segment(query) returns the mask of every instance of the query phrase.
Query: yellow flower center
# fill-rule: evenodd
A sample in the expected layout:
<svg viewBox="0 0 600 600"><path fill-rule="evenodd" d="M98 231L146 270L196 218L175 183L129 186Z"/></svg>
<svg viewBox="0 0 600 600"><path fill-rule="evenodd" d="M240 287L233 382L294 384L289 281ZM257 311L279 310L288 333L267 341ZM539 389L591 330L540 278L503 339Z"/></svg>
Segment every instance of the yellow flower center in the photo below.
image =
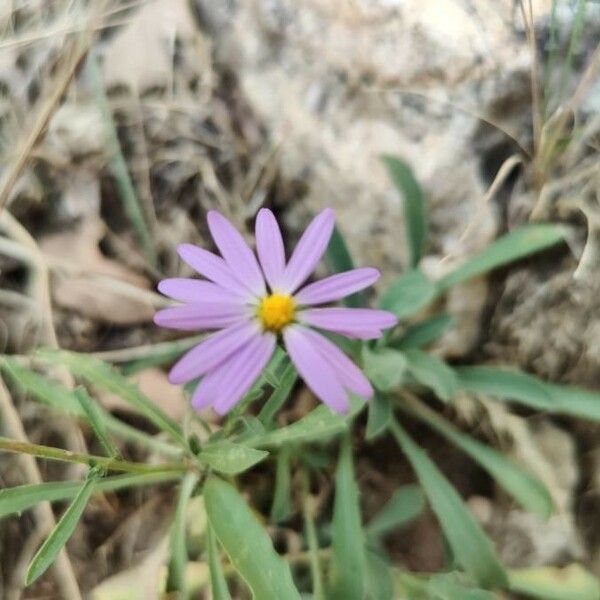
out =
<svg viewBox="0 0 600 600"><path fill-rule="evenodd" d="M263 298L259 305L257 313L263 327L269 331L278 332L294 320L296 307L292 296L276 293L274 293Z"/></svg>

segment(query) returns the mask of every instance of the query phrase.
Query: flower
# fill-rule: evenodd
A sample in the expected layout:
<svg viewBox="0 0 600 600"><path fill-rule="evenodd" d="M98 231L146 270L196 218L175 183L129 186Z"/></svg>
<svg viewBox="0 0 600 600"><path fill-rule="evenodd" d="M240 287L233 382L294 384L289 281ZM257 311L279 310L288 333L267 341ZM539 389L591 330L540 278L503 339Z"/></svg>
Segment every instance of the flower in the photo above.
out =
<svg viewBox="0 0 600 600"><path fill-rule="evenodd" d="M373 268L359 268L330 276L304 286L325 252L334 228L335 216L331 209L324 209L308 226L286 265L282 236L273 212L261 208L256 219L256 248L258 259L232 224L217 211L209 211L207 218L209 229L221 256L190 244L178 245L178 252L181 258L206 279L202 280L181 278L165 279L157 287L163 294L184 304L158 311L154 320L158 326L181 330L218 330L184 355L172 368L168 377L173 384L182 384L202 377L192 396L192 406L198 410L212 405L217 413L225 414L245 395L270 360L280 337L298 372L317 397L337 412L344 413L349 409L348 391L368 400L373 394L373 388L361 371L337 346L312 328L330 331L350 338L373 339L382 337L382 331L395 325L398 319L387 311L358 308L321 307L374 284L380 272Z"/></svg>

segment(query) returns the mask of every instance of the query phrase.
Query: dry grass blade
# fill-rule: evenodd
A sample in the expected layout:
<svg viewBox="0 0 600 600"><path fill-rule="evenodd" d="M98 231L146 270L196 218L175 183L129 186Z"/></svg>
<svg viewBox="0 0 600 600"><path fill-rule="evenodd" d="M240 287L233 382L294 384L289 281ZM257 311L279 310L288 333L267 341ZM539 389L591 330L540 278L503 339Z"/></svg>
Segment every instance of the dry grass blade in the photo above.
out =
<svg viewBox="0 0 600 600"><path fill-rule="evenodd" d="M52 116L59 106L63 97L76 73L78 67L86 56L95 39L94 31L99 18L108 2L104 0L96 4L90 16L88 28L82 33L74 36L65 43L61 56L57 63L57 70L58 74L53 88L43 102L38 112L32 117L31 125L24 134L23 138L17 142L16 157L6 168L0 182L0 212L9 203L13 189L31 158L33 152L45 131Z"/></svg>

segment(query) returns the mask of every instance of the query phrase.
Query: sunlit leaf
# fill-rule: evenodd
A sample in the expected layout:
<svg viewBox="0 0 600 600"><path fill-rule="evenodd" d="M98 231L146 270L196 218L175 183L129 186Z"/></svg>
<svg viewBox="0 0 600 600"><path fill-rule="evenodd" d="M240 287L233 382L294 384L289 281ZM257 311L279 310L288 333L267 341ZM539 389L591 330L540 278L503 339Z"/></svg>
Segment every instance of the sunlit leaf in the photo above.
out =
<svg viewBox="0 0 600 600"><path fill-rule="evenodd" d="M300 600L300 595L294 585L289 566L275 551L271 540L264 528L260 524L243 498L233 486L212 476L204 486L204 496L206 509L209 522L235 569L249 586L256 600Z"/></svg>
<svg viewBox="0 0 600 600"><path fill-rule="evenodd" d="M437 517L457 561L467 573L471 575L478 584L487 587L504 587L507 583L507 577L491 543L454 488L422 449L417 445L397 422L392 422L391 429L399 445L414 469L431 506Z"/></svg>
<svg viewBox="0 0 600 600"><path fill-rule="evenodd" d="M331 591L327 596L333 600L363 600L364 596L366 571L365 544L365 537L362 527L359 500L359 492L355 477L352 455L352 448L350 438L346 435L342 441L335 481L335 492L332 530L333 534L332 561L332 574Z"/></svg>
<svg viewBox="0 0 600 600"><path fill-rule="evenodd" d="M496 600L497 596L489 591L483 590L478 588L468 581L463 574L455 573L441 573L433 576L428 582L427 587L427 591L431 600Z"/></svg>
<svg viewBox="0 0 600 600"><path fill-rule="evenodd" d="M600 600L600 584L599 579L578 564L572 564L565 567L542 567L513 570L509 571L509 586L510 590L523 595L541 600Z"/></svg>

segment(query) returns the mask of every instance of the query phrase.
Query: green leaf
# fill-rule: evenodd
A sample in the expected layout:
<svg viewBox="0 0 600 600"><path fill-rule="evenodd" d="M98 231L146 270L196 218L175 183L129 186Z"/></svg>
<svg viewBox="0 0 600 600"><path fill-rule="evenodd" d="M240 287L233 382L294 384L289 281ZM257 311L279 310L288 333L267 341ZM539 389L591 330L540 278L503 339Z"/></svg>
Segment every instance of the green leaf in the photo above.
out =
<svg viewBox="0 0 600 600"><path fill-rule="evenodd" d="M291 495L291 453L289 448L285 446L280 449L277 457L275 481L275 488L272 505L270 513L270 521L274 523L280 523L286 521L293 513L293 507Z"/></svg>
<svg viewBox="0 0 600 600"><path fill-rule="evenodd" d="M140 412L159 429L168 433L180 444L185 445L185 440L179 426L162 411L134 385L108 364L93 357L71 352L45 349L36 351L36 357L45 363L64 366L74 375L82 378L91 384L101 387L119 396Z"/></svg>
<svg viewBox="0 0 600 600"><path fill-rule="evenodd" d="M454 488L422 449L418 447L397 421L391 424L392 432L401 448L414 469L431 506L437 517L457 561L475 580L479 584L485 587L504 587L507 583L507 577L491 543Z"/></svg>
<svg viewBox="0 0 600 600"><path fill-rule="evenodd" d="M325 260L328 267L332 272L337 273L352 270L355 266L343 235L336 225L331 238L325 256ZM366 305L364 292L357 292L355 294L345 297L342 302L349 307L360 307Z"/></svg>
<svg viewBox="0 0 600 600"><path fill-rule="evenodd" d="M198 482L199 478L197 473L191 472L186 474L181 483L174 521L172 525L170 545L171 557L169 565L167 581L167 592L179 592L178 598L181 600L186 600L189 596L187 588L186 571L188 560L187 540L186 531L186 517L188 504L191 497Z"/></svg>
<svg viewBox="0 0 600 600"><path fill-rule="evenodd" d="M81 405L98 440L108 456L115 457L119 456L119 451L108 434L107 426L106 413L94 402L83 388L77 388L74 392Z"/></svg>
<svg viewBox="0 0 600 600"><path fill-rule="evenodd" d="M81 481L62 481L60 482L48 482L40 484L30 484L9 488L0 488L0 519L12 514L20 514L43 501L54 502L70 499L76 496L81 486ZM95 487L95 492L107 492L146 485L151 485L174 481L181 476L176 473L153 473L149 474L128 474L112 476L101 479Z"/></svg>
<svg viewBox="0 0 600 600"><path fill-rule="evenodd" d="M53 409L81 418L89 419L74 391L63 386L42 375L23 366L13 359L3 355L0 359L0 366L10 378L11 382L22 391L30 395L34 399ZM108 430L115 435L144 444L165 453L173 455L179 455L181 450L119 420L96 404L96 409L102 416Z"/></svg>
<svg viewBox="0 0 600 600"><path fill-rule="evenodd" d="M266 426L270 425L274 419L277 413L282 407L289 397L296 382L298 377L297 373L293 365L290 361L284 371L278 386L273 391L267 402L263 406L258 416L261 422Z"/></svg>
<svg viewBox="0 0 600 600"><path fill-rule="evenodd" d="M363 600L365 591L366 564L365 549L365 537L362 527L359 500L359 490L356 482L352 458L352 448L350 438L347 434L342 441L335 481L335 495L333 513L332 533L333 537L331 565L332 570L331 593L327 596L334 600Z"/></svg>
<svg viewBox="0 0 600 600"><path fill-rule="evenodd" d="M394 600L394 583L390 564L382 557L374 551L367 549L366 554L366 589L368 600Z"/></svg>
<svg viewBox="0 0 600 600"><path fill-rule="evenodd" d="M384 293L379 304L381 308L393 312L398 318L402 319L416 313L427 305L435 298L438 293L436 284L427 278L422 271L415 269L405 273L393 281Z"/></svg>
<svg viewBox="0 0 600 600"><path fill-rule="evenodd" d="M451 425L448 421L423 404L414 403L409 406L409 411L428 424L440 434L458 447L480 465L511 495L526 509L547 518L553 513L553 504L551 496L545 486L535 477L498 451L464 434Z"/></svg>
<svg viewBox="0 0 600 600"><path fill-rule="evenodd" d="M492 367L460 367L455 369L460 387L464 390L475 393L488 394L500 400L515 401L534 409L554 413L563 414L595 421L600 421L600 394L569 386L563 386L546 383L530 375L521 372Z"/></svg>
<svg viewBox="0 0 600 600"><path fill-rule="evenodd" d="M389 345L394 348L401 350L418 347L422 347L432 342L438 338L454 324L455 319L452 315L444 314L440 314L420 322L408 328L401 337L396 338L390 341Z"/></svg>
<svg viewBox="0 0 600 600"><path fill-rule="evenodd" d="M350 400L350 412L346 415L341 415L334 412L325 405L320 405L301 419L285 427L268 432L262 435L257 435L244 441L247 445L255 447L278 447L284 444L318 442L323 442L334 436L346 431L349 423L364 406L364 401L351 395Z"/></svg>
<svg viewBox="0 0 600 600"><path fill-rule="evenodd" d="M11 382L21 390L34 396L39 401L50 407L78 417L84 417L85 413L79 401L72 391L54 382L48 378L33 371L23 366L14 359L8 356L2 356L0 359L0 366L5 373L9 376Z"/></svg>
<svg viewBox="0 0 600 600"><path fill-rule="evenodd" d="M229 592L223 571L222 565L217 546L216 538L212 527L208 525L207 534L208 560L211 582L211 590L213 600L231 600L231 596Z"/></svg>
<svg viewBox="0 0 600 600"><path fill-rule="evenodd" d="M463 574L454 573L443 573L432 576L427 585L427 591L431 600L496 600L497 596L490 592L475 587L471 582L467 581Z"/></svg>
<svg viewBox="0 0 600 600"><path fill-rule="evenodd" d="M422 191L411 170L407 163L397 157L388 155L381 157L387 169L391 180L403 197L404 203L404 215L407 239L409 244L410 260L413 267L417 265L421 257L427 233L427 226L426 211Z"/></svg>
<svg viewBox="0 0 600 600"><path fill-rule="evenodd" d="M368 416L366 432L365 436L368 441L372 440L384 433L388 426L392 415L392 409L391 402L389 398L378 393L368 402Z"/></svg>
<svg viewBox="0 0 600 600"><path fill-rule="evenodd" d="M378 390L385 391L389 391L399 386L405 379L405 374L407 366L406 358L402 352L388 348L371 350L366 344L363 348L363 368L365 373L368 378Z"/></svg>
<svg viewBox="0 0 600 600"><path fill-rule="evenodd" d="M496 240L476 255L466 261L456 269L444 277L437 281L438 290L442 291L457 284L512 262L543 250L562 242L566 239L567 231L564 226L552 224L533 224L524 226L509 233Z"/></svg>
<svg viewBox="0 0 600 600"><path fill-rule="evenodd" d="M442 360L431 354L422 351L418 349L409 349L404 352L408 364L408 368L410 372L417 381L423 385L433 390L440 399L449 402L453 397L457 391L458 385L457 379L454 371Z"/></svg>
<svg viewBox="0 0 600 600"><path fill-rule="evenodd" d="M51 566L58 554L65 545L73 533L81 517L94 490L100 471L92 469L71 504L64 513L56 526L34 556L28 568L26 579L26 586L30 585L35 581Z"/></svg>
<svg viewBox="0 0 600 600"><path fill-rule="evenodd" d="M205 446L198 456L199 461L217 471L225 474L232 475L244 472L268 456L268 451L260 450L245 445L223 440L211 443Z"/></svg>
<svg viewBox="0 0 600 600"><path fill-rule="evenodd" d="M422 512L425 506L425 498L419 486L413 484L400 487L383 507L371 520L366 527L366 532L369 538L378 538L416 519Z"/></svg>
<svg viewBox="0 0 600 600"><path fill-rule="evenodd" d="M213 476L206 483L204 489L205 505L209 522L234 567L250 588L255 600L300 600L300 595L294 585L289 566L275 551L270 538L240 494L233 486Z"/></svg>
<svg viewBox="0 0 600 600"><path fill-rule="evenodd" d="M577 564L572 564L565 567L542 567L513 570L509 571L509 589L514 592L542 600L600 600L600 583L596 577Z"/></svg>

